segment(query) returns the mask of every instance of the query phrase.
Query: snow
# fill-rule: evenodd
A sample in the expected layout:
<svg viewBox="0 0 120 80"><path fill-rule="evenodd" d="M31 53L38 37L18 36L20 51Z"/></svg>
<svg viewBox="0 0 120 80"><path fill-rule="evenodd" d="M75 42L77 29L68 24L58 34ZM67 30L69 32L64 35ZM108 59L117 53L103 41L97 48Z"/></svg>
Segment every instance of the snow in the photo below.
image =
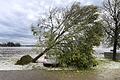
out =
<svg viewBox="0 0 120 80"><path fill-rule="evenodd" d="M37 68L42 68L43 67L42 63L44 60L44 56L39 59L38 62L39 63L31 63L27 65L15 65L16 61L20 59L22 55L23 56L28 54L34 58L34 57L38 55L38 54L35 53L33 49L34 48L28 47L30 48L26 47L22 47L18 48L19 47L15 47L9 48L11 47L4 48L6 47L2 48L0 46L0 70L31 70ZM7 49L9 53L4 53L4 51L6 51Z"/></svg>
<svg viewBox="0 0 120 80"><path fill-rule="evenodd" d="M109 69L120 69L120 62L115 62L111 61L109 63L105 64L106 65L102 67L104 68Z"/></svg>
<svg viewBox="0 0 120 80"><path fill-rule="evenodd" d="M42 64L43 58L39 59L39 62L37 63L31 63L27 65L15 65L16 61L21 58L19 57L24 55L19 55L16 57L3 57L1 58L0 56L1 61L0 59L0 70L30 70L34 69L38 67L40 68L44 66ZM34 56L35 56L35 55L34 54ZM32 57L33 57L33 56L32 55Z"/></svg>
<svg viewBox="0 0 120 80"><path fill-rule="evenodd" d="M120 62L116 62L111 60L106 60L108 59L106 59L102 58L98 60L101 60L102 63L101 63L95 67L93 68L100 70L109 70L116 69L120 69Z"/></svg>
<svg viewBox="0 0 120 80"><path fill-rule="evenodd" d="M58 70L58 68L53 69L55 68L47 68L43 66L42 62L44 62L44 56L41 57L38 61L38 63L31 63L27 65L15 65L16 61L19 59L20 59L21 56L28 54L34 58L34 57L38 55L39 54L37 54L34 52L29 53L30 52L32 48L30 49L28 49L28 53L23 53L10 54L6 54L0 53L0 70L25 70L40 69L54 70ZM120 62L109 61L109 60L104 59L104 55L99 53L103 53L105 51L110 51L111 48L107 49L108 48L104 48L98 47L100 48L94 48L94 49L96 53L96 55L94 56L99 57L96 59L101 60L104 62L104 63L97 66L96 68L99 69L120 69ZM25 48L22 49L21 47L21 51L25 52L24 51L23 49ZM1 53L1 48L0 51ZM14 49L16 49L15 47Z"/></svg>

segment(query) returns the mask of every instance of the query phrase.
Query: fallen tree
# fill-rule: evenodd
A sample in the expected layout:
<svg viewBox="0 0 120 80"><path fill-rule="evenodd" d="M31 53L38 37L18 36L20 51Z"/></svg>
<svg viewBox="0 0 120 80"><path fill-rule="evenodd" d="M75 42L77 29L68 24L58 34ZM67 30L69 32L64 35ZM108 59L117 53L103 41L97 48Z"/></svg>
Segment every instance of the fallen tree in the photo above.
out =
<svg viewBox="0 0 120 80"><path fill-rule="evenodd" d="M74 4L67 8L55 8L49 11L49 12L43 19L42 17L40 18L38 23L31 26L33 27L31 27L34 37L35 35L38 39L38 42L39 46L43 47L43 45L45 49L33 59L27 62L27 64L31 62L36 62L41 56L45 54L50 55L48 54L56 55L59 60L59 61L62 66L66 66L68 67L70 66L78 68L85 68L83 69L89 68L96 65L96 63L95 59L92 54L94 53L93 48L94 46L98 46L100 43L103 37L103 26L101 22L98 18L99 18L98 10L96 6L91 5L87 6L83 6L81 7L79 3L74 3ZM22 59L23 61L22 57L20 60ZM18 62L19 64L19 61ZM23 63L22 64L23 66Z"/></svg>
<svg viewBox="0 0 120 80"><path fill-rule="evenodd" d="M44 18L42 18L40 19L38 24L36 25L32 25L32 30L34 35L38 38L38 42L42 45L46 46L45 47L44 51L42 52L31 61L36 62L42 55L52 53L50 52L55 53L55 52L59 54L60 52L61 58L58 59L60 59L62 63L67 63L65 64L74 66L79 67L83 67L87 68L94 65L94 60L95 60L92 55L93 51L93 46L98 46L100 43L103 37L103 27L102 23L98 20L99 16L98 12L97 7L92 5L88 6L81 7L79 3L74 3L72 6L66 9L67 8L63 8L61 9L57 8L50 10L49 14ZM71 56L67 57L69 52ZM79 65L83 64L80 66ZM77 64L78 66L76 66ZM67 59L69 60L66 60ZM66 62L67 61L69 62Z"/></svg>

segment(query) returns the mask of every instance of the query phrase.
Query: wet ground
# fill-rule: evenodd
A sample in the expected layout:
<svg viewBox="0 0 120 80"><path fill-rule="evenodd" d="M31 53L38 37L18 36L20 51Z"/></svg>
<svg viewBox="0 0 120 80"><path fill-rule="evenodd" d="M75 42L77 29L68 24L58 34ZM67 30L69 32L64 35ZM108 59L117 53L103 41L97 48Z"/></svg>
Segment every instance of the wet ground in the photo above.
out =
<svg viewBox="0 0 120 80"><path fill-rule="evenodd" d="M0 80L120 80L120 69L111 69L111 70L95 71L79 71L81 72L77 71L56 71L40 70L31 70L27 71L29 70L19 71L0 71Z"/></svg>

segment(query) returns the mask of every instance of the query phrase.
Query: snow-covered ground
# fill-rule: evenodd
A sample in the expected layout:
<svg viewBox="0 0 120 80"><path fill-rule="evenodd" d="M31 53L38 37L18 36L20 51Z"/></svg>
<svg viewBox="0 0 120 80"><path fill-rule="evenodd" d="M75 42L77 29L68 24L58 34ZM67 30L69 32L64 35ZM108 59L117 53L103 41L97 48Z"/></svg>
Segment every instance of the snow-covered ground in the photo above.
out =
<svg viewBox="0 0 120 80"><path fill-rule="evenodd" d="M28 54L34 58L36 56L37 56L38 53L36 53L37 48L36 50L36 48L28 47L6 47L8 48L4 47L5 48L1 47L0 48L0 70L29 70L37 68L43 68L43 67L42 63L44 58L43 57L45 56L41 57L38 61L40 62L38 63L29 63L31 64L20 66L22 65L13 65L15 64L17 60L21 58L21 56L26 55Z"/></svg>
<svg viewBox="0 0 120 80"><path fill-rule="evenodd" d="M108 48L100 47L96 47L94 48L96 55L94 55L98 58L97 59L102 61L104 63L99 65L95 68L100 69L120 69L120 62L116 62L109 60L108 60L104 58L104 54L102 53L107 52L111 52L112 54L111 50L114 48ZM120 53L120 50L117 50L118 53Z"/></svg>
<svg viewBox="0 0 120 80"><path fill-rule="evenodd" d="M18 59L20 59L21 56L29 54L30 55L34 58L34 57L38 55L38 53L36 52L38 49L30 47L22 47L18 48L20 47L15 48L17 47L14 47L10 48L12 47L2 48L0 46L0 70L25 70L40 69L46 69L45 66L44 68L42 63L44 60L44 56L39 59L38 62L39 63L29 63L31 64L20 66L22 65L14 65ZM102 65L98 65L97 68L112 69L117 69L119 68L120 70L120 63L118 62L109 61L107 62L106 62ZM96 53L96 57L98 57L98 59L102 59L103 61L107 61L105 60L104 60L104 56L103 54L99 54L105 52L105 51L109 51L112 49L102 48L94 48L94 49Z"/></svg>

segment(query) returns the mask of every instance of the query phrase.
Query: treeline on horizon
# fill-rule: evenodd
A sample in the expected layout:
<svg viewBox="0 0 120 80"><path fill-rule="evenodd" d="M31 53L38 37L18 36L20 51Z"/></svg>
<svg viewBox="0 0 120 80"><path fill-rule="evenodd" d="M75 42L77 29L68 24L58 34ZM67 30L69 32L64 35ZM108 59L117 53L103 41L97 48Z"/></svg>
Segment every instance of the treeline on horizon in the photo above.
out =
<svg viewBox="0 0 120 80"><path fill-rule="evenodd" d="M11 42L7 42L5 43L0 43L0 47L20 47L22 45L19 43Z"/></svg>

